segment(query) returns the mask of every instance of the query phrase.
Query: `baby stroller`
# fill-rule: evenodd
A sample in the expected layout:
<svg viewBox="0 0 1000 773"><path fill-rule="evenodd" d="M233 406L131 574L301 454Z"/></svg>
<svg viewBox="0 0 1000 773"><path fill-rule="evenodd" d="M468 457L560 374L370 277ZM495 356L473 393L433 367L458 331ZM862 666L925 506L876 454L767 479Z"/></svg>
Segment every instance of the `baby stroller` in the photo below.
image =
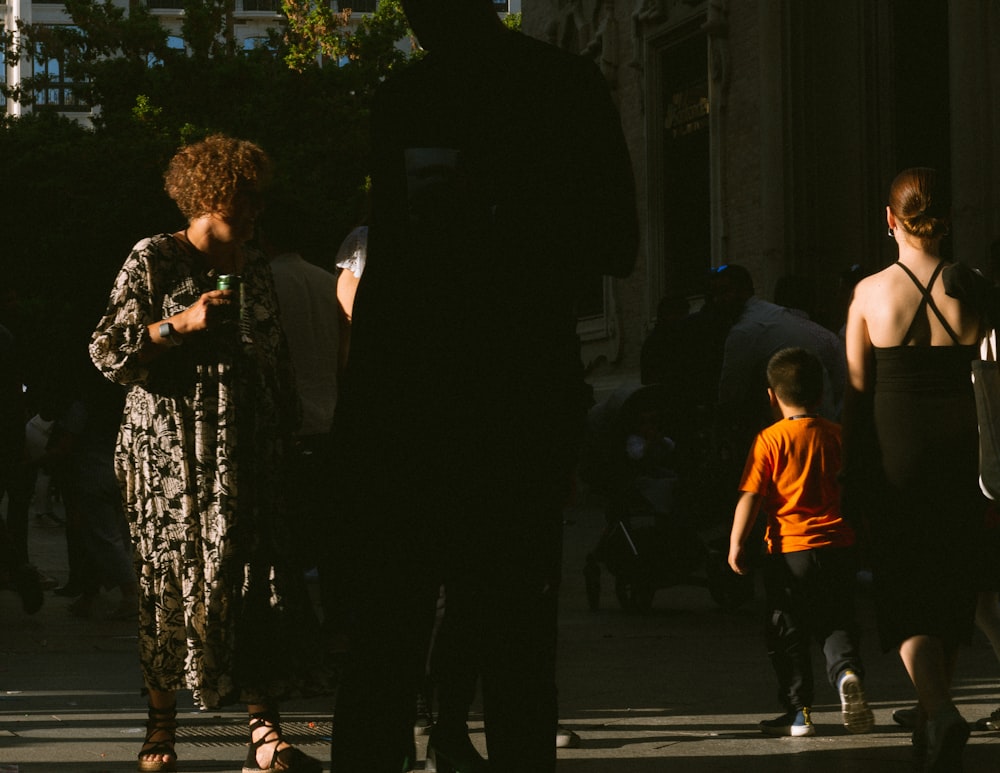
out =
<svg viewBox="0 0 1000 773"><path fill-rule="evenodd" d="M628 611L648 611L658 589L682 585L706 586L715 602L724 607L733 609L753 597L753 580L733 574L727 563L728 536L709 543L700 534L685 502L691 495L685 488L686 464L695 453L689 438L673 439L670 426L680 426L680 419L671 416L672 401L667 387L654 385L624 388L590 411L590 442L581 467L581 478L606 498L606 527L598 543L588 556L584 572L590 609L599 609L602 566L614 577L615 594L621 606Z"/></svg>

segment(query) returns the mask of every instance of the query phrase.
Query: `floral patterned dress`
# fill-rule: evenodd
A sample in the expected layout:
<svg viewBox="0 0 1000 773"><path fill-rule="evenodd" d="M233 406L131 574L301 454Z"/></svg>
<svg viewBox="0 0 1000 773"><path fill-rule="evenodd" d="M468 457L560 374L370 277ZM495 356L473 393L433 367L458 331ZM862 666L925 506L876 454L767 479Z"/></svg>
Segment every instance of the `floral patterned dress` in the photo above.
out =
<svg viewBox="0 0 1000 773"><path fill-rule="evenodd" d="M301 569L287 546L281 491L282 442L294 427L297 411L289 361L268 262L262 254L248 249L239 317L190 335L146 365L136 356L148 338L147 325L182 311L216 285L216 277L198 252L166 233L138 242L119 272L105 313L91 339L90 357L106 377L129 387L114 461L135 546L140 587L139 650L146 687L165 691L189 688L206 709L234 702L259 703L323 691L327 685L316 644L317 625L305 590Z"/></svg>

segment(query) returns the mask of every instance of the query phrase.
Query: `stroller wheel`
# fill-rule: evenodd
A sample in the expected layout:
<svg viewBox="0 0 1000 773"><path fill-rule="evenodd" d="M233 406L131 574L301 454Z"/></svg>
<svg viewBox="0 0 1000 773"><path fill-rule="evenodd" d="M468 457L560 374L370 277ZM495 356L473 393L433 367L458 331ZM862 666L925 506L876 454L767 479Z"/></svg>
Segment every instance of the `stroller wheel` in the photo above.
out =
<svg viewBox="0 0 1000 773"><path fill-rule="evenodd" d="M628 581L618 578L615 587L616 595L622 608L630 612L647 612L651 608L655 589L650 586L640 583Z"/></svg>

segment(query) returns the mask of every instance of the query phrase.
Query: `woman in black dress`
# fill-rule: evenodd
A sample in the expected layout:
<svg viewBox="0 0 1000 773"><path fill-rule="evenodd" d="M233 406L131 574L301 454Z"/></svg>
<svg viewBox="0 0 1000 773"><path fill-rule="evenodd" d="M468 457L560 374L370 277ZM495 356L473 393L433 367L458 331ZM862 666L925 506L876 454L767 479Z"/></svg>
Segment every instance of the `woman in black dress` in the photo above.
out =
<svg viewBox="0 0 1000 773"><path fill-rule="evenodd" d="M983 524L984 502L978 488L978 437L975 405L970 378L970 362L976 355L982 325L976 312L945 293L940 245L950 226L944 181L933 169L915 168L901 171L891 186L887 217L889 233L899 248L899 261L858 283L849 312L846 334L849 386L845 417L845 492L848 502L864 500L864 514L870 519L880 637L885 650L897 648L917 693L921 716L914 738L915 747L926 748L925 770L957 770L969 729L951 700L950 687L958 645L971 639L975 606L974 547Z"/></svg>

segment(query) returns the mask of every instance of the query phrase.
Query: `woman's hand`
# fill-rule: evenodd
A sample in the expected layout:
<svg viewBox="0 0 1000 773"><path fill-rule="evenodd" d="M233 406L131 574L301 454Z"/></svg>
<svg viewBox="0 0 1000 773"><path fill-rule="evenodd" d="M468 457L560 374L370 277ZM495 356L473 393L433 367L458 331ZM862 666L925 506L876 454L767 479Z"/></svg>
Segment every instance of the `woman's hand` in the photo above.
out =
<svg viewBox="0 0 1000 773"><path fill-rule="evenodd" d="M214 290L202 294L196 302L182 311L160 322L156 322L147 326L149 333L149 344L145 345L139 355L139 362L147 363L159 356L162 350L181 344L185 335L207 329L217 324L223 316L229 316L223 313L232 308L238 297L235 290ZM162 334L161 323L169 323L180 340L176 340L172 333L165 338Z"/></svg>
<svg viewBox="0 0 1000 773"><path fill-rule="evenodd" d="M236 299L234 290L214 290L202 294L196 302L184 310L166 320L171 323L178 334L182 335L206 329L215 324L222 318L221 312L230 308Z"/></svg>

